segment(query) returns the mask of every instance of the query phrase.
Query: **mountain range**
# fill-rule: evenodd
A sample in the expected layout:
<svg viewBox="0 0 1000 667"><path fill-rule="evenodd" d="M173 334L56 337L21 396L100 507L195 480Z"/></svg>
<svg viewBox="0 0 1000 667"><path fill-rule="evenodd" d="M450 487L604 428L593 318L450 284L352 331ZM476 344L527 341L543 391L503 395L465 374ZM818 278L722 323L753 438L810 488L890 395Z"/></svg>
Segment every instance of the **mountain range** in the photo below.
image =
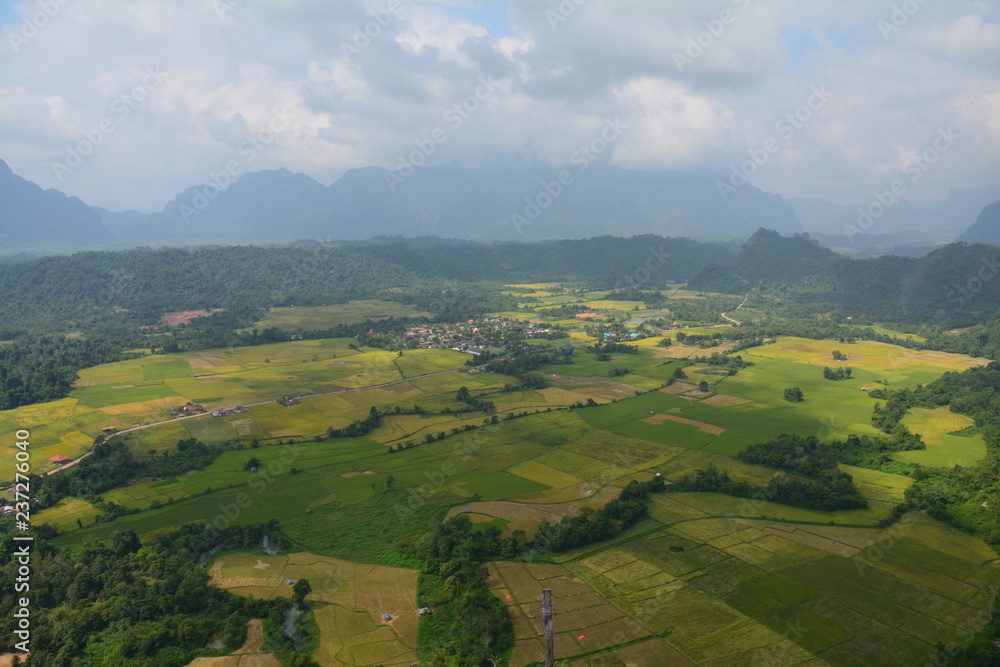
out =
<svg viewBox="0 0 1000 667"><path fill-rule="evenodd" d="M806 232L829 247L853 245L855 254L924 254L937 245L952 241L967 228L975 241L997 243L1000 237L997 215L975 218L988 203L1000 199L1000 187L955 190L940 204L918 207L901 200L867 231L849 239L842 229L857 217L857 208L813 199L787 199L746 184L723 199L718 193L719 173L693 170L628 170L602 164L556 168L537 162L499 161L470 166L456 163L397 171L371 167L350 170L328 187L305 175L282 169L249 173L232 182L226 177L184 190L156 214L95 208L55 190L44 190L17 175L0 159L0 246L71 250L86 247L127 247L141 245L281 243L299 240L359 240L380 236L430 236L485 241L517 241L650 234L706 240L743 240L761 226L787 235Z"/></svg>

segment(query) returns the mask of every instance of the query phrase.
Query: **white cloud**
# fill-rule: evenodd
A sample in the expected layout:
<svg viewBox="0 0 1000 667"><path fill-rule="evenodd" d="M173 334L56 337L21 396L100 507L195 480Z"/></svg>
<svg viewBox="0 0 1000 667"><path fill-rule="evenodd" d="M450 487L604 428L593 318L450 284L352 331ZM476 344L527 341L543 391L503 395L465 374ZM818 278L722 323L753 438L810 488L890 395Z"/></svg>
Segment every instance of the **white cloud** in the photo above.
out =
<svg viewBox="0 0 1000 667"><path fill-rule="evenodd" d="M668 80L643 77L630 81L614 91L617 104L631 125L615 148L613 163L630 168L703 166L718 159L718 155L724 151L732 128L734 113L720 102L707 96L693 94L682 84Z"/></svg>
<svg viewBox="0 0 1000 667"><path fill-rule="evenodd" d="M826 85L834 94L751 179L755 185L791 196L818 196L838 201L863 200L942 127L952 124L965 138L935 168L935 179L912 198L943 198L947 188L989 184L1000 171L1000 36L994 3L928 3L885 39L878 28L892 8L866 3L717 0L696 3L677 0L588 0L553 24L550 12L560 12L557 0L511 0L503 35L478 21L484 6L462 0L407 1L350 57L343 48L389 3L241 2L220 19L211 2L180 3L163 0L92 0L68 4L16 52L5 42L0 49L0 156L23 176L98 204L153 210L230 159L241 141L267 124L277 109L287 108L295 120L250 168L288 167L328 183L348 169L372 165L388 167L437 126L449 131L433 159L474 162L494 156L530 157L559 164L611 117L630 124L606 156L625 167L717 168L724 171L776 132L775 123L804 103L812 86ZM164 78L80 168L58 183L50 167L84 132L109 115L112 103L141 83L147 67L161 67ZM484 77L497 89L459 128L444 125L442 114L471 94ZM700 53L680 69L674 55L701 39ZM20 16L30 16L37 4L16 4ZM5 35L21 26L19 19L0 30Z"/></svg>

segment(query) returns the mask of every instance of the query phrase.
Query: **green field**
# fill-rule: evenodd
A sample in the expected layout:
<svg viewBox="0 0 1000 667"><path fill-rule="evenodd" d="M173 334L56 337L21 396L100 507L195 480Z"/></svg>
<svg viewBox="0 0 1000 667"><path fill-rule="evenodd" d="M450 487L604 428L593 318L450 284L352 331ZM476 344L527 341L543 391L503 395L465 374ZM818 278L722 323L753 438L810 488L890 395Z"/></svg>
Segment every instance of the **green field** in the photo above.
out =
<svg viewBox="0 0 1000 667"><path fill-rule="evenodd" d="M866 554L841 540L868 545L881 537L879 530L810 528L799 538L793 524L761 524L757 527L738 521L707 516L694 518L663 519L664 527L616 544L613 548L584 549L561 560L562 565L653 634L665 633L666 642L693 664L749 664L772 655L781 664L797 664L815 656L832 665L901 664L899 660L924 661L941 644L958 639L969 618L975 618L991 598L986 581L997 582L995 554L979 541L918 515L909 515L900 526L904 537L892 543L872 565L860 565L850 557ZM952 587L952 596L941 596L938 587ZM948 541L947 548L934 543L934 537Z"/></svg>
<svg viewBox="0 0 1000 667"><path fill-rule="evenodd" d="M961 370L986 362L964 356L933 352L918 352L879 343L840 344L835 342L782 337L777 343L744 351L741 356L755 364L730 377L724 377L713 388L716 395L701 399L695 394L674 395L671 388L612 405L589 409L581 413L592 426L730 456L751 444L765 440L784 432L815 435L821 439L843 438L852 433L878 435L869 422L874 402L862 388L876 389L875 378L888 378L891 387L912 387L932 380L948 370ZM837 348L844 351L854 372L851 380L835 382L822 378L822 367L834 365L831 352ZM725 429L721 434L707 433L696 426L668 420L656 425L646 422L651 412L668 414ZM799 386L806 397L802 403L792 404L783 399L784 388ZM696 384L699 376L695 369L684 382ZM974 439L949 436L964 444ZM970 457L976 451L968 447L963 452Z"/></svg>
<svg viewBox="0 0 1000 667"><path fill-rule="evenodd" d="M267 317L257 322L250 328L263 329L271 327L293 330L308 330L327 329L344 324L350 324L393 317L412 317L429 316L429 313L419 312L415 306L395 302L376 300L357 300L335 305L312 307L276 307L269 310Z"/></svg>
<svg viewBox="0 0 1000 667"><path fill-rule="evenodd" d="M276 399L287 394L309 394L350 390L426 374L463 368L468 355L450 350L411 350L401 357L376 349L349 350L352 339L329 339L170 355L157 355L84 369L74 390L67 399L0 412L0 436L13 438L14 432L25 427L31 431L36 472L52 467L46 459L58 454L74 458L86 452L105 427L125 428L171 419L169 411L192 401L209 411ZM453 394L461 384L489 386L503 381L495 377L453 379L447 374L419 380L421 389L404 383L383 388L302 399L301 404L285 407L275 404L259 405L246 414L221 419L206 415L139 431L130 436L137 451L164 450L181 438L194 437L207 442L224 442L237 438L271 439L315 436L330 426L341 427L364 416L370 406L422 403L433 409L454 405ZM12 475L12 449L0 454L0 478Z"/></svg>
<svg viewBox="0 0 1000 667"><path fill-rule="evenodd" d="M927 450L896 453L893 458L900 461L911 462L933 467L953 467L957 465L967 465L983 458L986 454L986 445L981 434L966 435L955 435L954 432L965 430L974 424L972 418L949 411L947 407L941 407L933 410L918 408L913 408L902 422L913 432L920 434L927 445Z"/></svg>
<svg viewBox="0 0 1000 667"><path fill-rule="evenodd" d="M96 505L73 497L32 516L59 528L54 544L71 548L126 528L147 536L181 524L206 522L219 527L277 519L296 553L265 556L259 553L223 554L212 567L213 583L245 596L289 596L285 579L309 578L316 594L322 642L314 657L322 664L411 664L416 646L414 543L449 514L466 513L479 525L526 530L604 505L632 480L649 480L658 472L671 482L713 464L735 478L764 486L776 471L735 461L730 455L785 431L827 440L853 433L877 434L869 422L875 401L861 388L912 387L984 360L873 343L841 343L786 337L740 354L753 365L731 376L697 363L686 367L686 377L665 387L685 357L713 352L690 346L655 347L655 339L641 340L639 355L616 354L606 363L581 350L574 364L543 367L547 388L502 393L509 376L460 372L468 355L448 350L407 350L402 356L370 348L349 349L350 338L148 357L84 370L71 398L0 414L0 435L30 427L35 458L83 453L106 425L121 428L167 418L167 410L192 401L211 410L296 394L329 392L286 407L270 401L229 417L204 416L153 426L121 436L138 455L169 451L177 439L191 437L213 443L242 442L206 467L168 479L146 479L103 493L101 499L140 511L103 523ZM996 554L986 544L919 513L910 513L889 532L878 527L903 500L910 478L843 465L870 506L864 510L824 512L717 494L665 492L650 497L649 516L614 540L559 554L526 555L527 562L490 564L490 588L508 607L518 637L510 664L518 667L539 659L541 587L550 587L557 601L557 656L577 666L599 656L626 664L801 664L816 658L832 665L924 664L984 609L1000 576ZM903 422L926 439L927 450L897 454L896 459L948 466L982 457L986 447L968 418L943 410L914 409ZM387 414L365 438L326 439L321 434L365 417L372 406ZM455 392L464 385L476 397L496 401L498 423L456 401ZM533 284L538 299L598 305L603 294L555 294ZM854 378L836 383L822 378L823 366L851 365ZM787 386L802 387L806 401L793 405L782 398ZM610 379L608 369L630 367L628 374ZM250 456L260 459L257 472L245 470ZM848 362L833 362L835 348L848 355ZM416 403L433 414L409 414ZM574 409L589 398L601 405Z"/></svg>

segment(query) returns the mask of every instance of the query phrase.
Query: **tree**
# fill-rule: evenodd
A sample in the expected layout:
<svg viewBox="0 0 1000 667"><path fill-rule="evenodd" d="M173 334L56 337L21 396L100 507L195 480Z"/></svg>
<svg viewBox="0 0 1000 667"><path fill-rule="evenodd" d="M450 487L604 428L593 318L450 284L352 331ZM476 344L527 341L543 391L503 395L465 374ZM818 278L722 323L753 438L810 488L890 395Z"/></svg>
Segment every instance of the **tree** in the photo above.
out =
<svg viewBox="0 0 1000 667"><path fill-rule="evenodd" d="M294 600L300 605L312 591L311 586L307 579L299 579L293 586L293 592Z"/></svg>
<svg viewBox="0 0 1000 667"><path fill-rule="evenodd" d="M702 380L699 384L699 391L703 393L707 393L709 390L709 385L707 381Z"/></svg>
<svg viewBox="0 0 1000 667"><path fill-rule="evenodd" d="M244 468L245 471L252 471L256 470L256 468L260 467L260 460L256 457L252 457L245 463Z"/></svg>
<svg viewBox="0 0 1000 667"><path fill-rule="evenodd" d="M390 474L386 479L386 483L385 481L387 491L388 490L391 490L393 487L396 481L393 475Z"/></svg>
<svg viewBox="0 0 1000 667"><path fill-rule="evenodd" d="M135 532L131 530L117 530L112 532L110 536L112 552L119 556L123 556L137 551L141 548L141 544Z"/></svg>
<svg viewBox="0 0 1000 667"><path fill-rule="evenodd" d="M786 389L784 393L784 397L786 401L793 402L800 402L804 400L803 392L800 388L796 387L792 387Z"/></svg>

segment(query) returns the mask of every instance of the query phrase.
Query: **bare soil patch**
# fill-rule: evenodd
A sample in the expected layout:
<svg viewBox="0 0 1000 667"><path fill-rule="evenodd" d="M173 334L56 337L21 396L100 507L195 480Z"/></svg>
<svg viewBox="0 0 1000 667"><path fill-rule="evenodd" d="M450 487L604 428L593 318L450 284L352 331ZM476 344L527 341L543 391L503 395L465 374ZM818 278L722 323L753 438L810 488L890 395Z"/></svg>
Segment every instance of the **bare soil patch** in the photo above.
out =
<svg viewBox="0 0 1000 667"><path fill-rule="evenodd" d="M251 619L247 624L247 638L243 645L233 654L260 653L264 639L261 619Z"/></svg>
<svg viewBox="0 0 1000 667"><path fill-rule="evenodd" d="M192 368L205 369L213 368L217 365L221 358L220 355L209 352L202 352L185 357Z"/></svg>
<svg viewBox="0 0 1000 667"><path fill-rule="evenodd" d="M283 579L271 578L256 578L242 577L240 578L223 578L213 579L212 585L222 588L265 587L278 587L283 583Z"/></svg>
<svg viewBox="0 0 1000 667"><path fill-rule="evenodd" d="M210 310L193 310L164 313L160 318L156 326L179 326L189 323L192 319L209 316L217 312L222 312L226 310L222 308L215 308Z"/></svg>
<svg viewBox="0 0 1000 667"><path fill-rule="evenodd" d="M681 382L674 382L674 383L660 390L661 392L676 395L689 391L696 390L697 386L692 384Z"/></svg>
<svg viewBox="0 0 1000 667"><path fill-rule="evenodd" d="M709 398L703 400L702 402L706 404L722 407L751 403L752 401L734 396L722 394L717 394Z"/></svg>
<svg viewBox="0 0 1000 667"><path fill-rule="evenodd" d="M565 516L577 516L580 512L580 508L573 505L562 503L539 505L534 505L503 501L486 501L466 504L460 507L450 509L446 518L450 518L456 514L465 513L464 508L469 507L471 512L487 515L513 522L526 517L538 521L545 519L552 523L557 523Z"/></svg>
<svg viewBox="0 0 1000 667"><path fill-rule="evenodd" d="M700 431L714 435L720 435L725 433L726 429L713 425L698 421L667 414L661 413L653 416L641 419L641 421L652 424L657 425L661 424L667 420L698 427Z"/></svg>

